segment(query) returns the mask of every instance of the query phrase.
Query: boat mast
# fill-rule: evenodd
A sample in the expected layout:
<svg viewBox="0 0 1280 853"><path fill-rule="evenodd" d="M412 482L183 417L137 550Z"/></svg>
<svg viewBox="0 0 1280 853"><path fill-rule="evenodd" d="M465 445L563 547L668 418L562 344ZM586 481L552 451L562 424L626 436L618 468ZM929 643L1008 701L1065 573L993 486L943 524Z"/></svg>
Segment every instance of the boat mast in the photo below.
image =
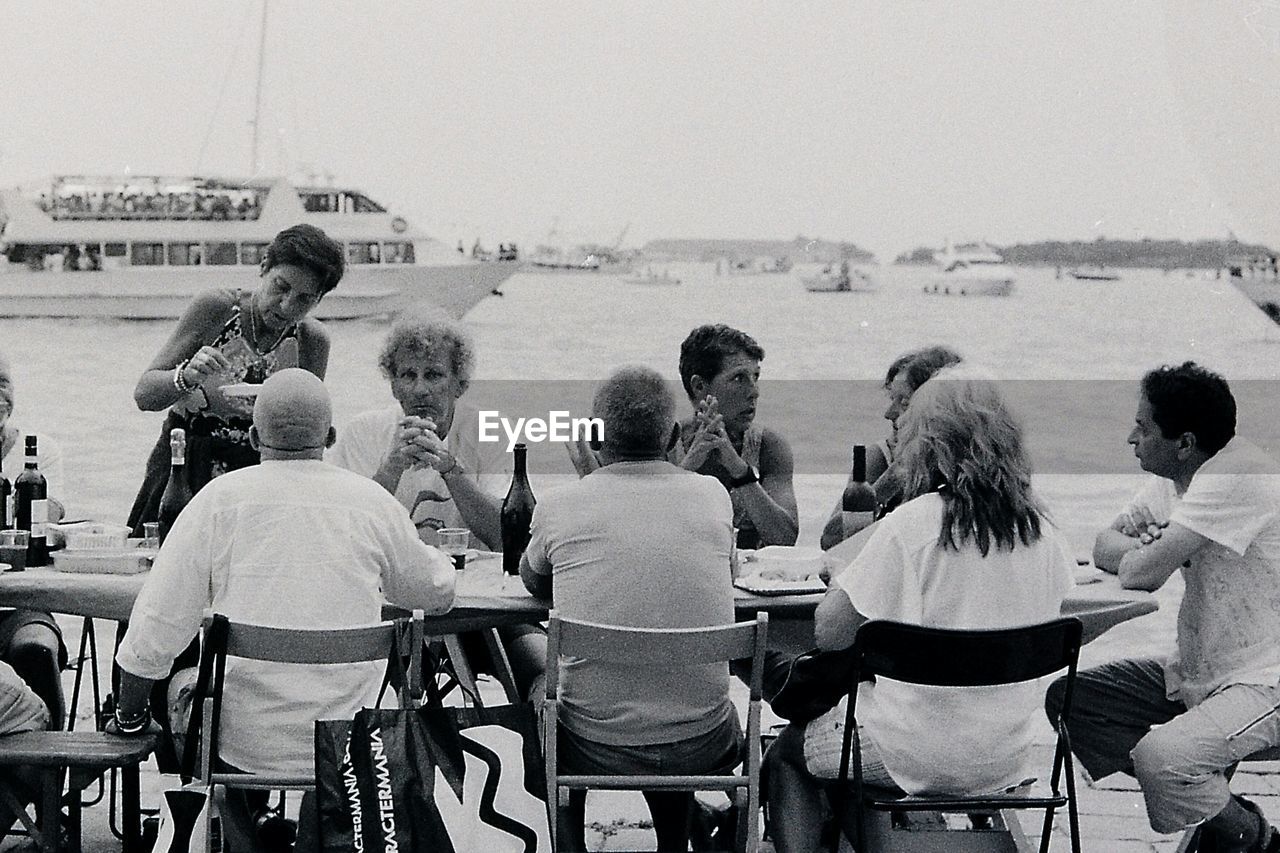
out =
<svg viewBox="0 0 1280 853"><path fill-rule="evenodd" d="M260 37L255 88L255 106L252 124L251 176L257 176L259 168L259 131L261 107L263 73L267 27L268 0L262 0L262 17L260 29Z"/></svg>

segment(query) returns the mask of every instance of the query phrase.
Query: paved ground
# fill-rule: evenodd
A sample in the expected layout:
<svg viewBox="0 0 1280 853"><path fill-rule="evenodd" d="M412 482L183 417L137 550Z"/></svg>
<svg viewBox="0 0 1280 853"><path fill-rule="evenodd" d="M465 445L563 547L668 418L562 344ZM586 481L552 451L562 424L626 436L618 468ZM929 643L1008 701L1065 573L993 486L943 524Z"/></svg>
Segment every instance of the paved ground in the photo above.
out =
<svg viewBox="0 0 1280 853"><path fill-rule="evenodd" d="M1084 850L1105 853L1144 853L1174 851L1179 837L1157 835L1148 827L1141 796L1131 779L1115 776L1093 784L1082 778L1077 790ZM588 844L592 851L652 850L653 839L645 806L638 793L594 793L588 800ZM1177 576L1159 594L1160 612L1123 624L1084 648L1081 665L1086 666L1123 656L1162 653L1172 640L1181 586ZM1254 799L1275 822L1280 822L1280 762L1245 765L1235 778L1234 789ZM119 842L109 833L105 802L84 811L84 850L93 852L119 850ZM144 807L157 803L159 792L174 782L156 773L153 767L144 768L142 787ZM1035 766L1051 767L1052 736L1047 722L1037 739ZM1053 850L1069 850L1064 814L1056 822ZM79 625L65 619L69 646L74 650L79 634ZM12 838L0 845L0 853L30 845L26 839ZM78 727L91 726L87 702L83 702ZM1022 825L1033 834L1038 830L1039 822L1030 813ZM105 646L109 646L108 623L99 623ZM110 648L102 648L99 656L105 661ZM777 720L766 717L766 727ZM66 683L70 695L70 672Z"/></svg>

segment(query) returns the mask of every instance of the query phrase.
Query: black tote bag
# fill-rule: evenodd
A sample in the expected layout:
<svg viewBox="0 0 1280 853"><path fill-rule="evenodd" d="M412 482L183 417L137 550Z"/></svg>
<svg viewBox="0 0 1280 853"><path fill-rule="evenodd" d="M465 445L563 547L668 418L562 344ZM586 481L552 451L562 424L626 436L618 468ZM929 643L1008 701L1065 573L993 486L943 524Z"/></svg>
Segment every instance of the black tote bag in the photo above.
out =
<svg viewBox="0 0 1280 853"><path fill-rule="evenodd" d="M317 807L322 851L326 853L397 853L401 851L524 853L547 853L550 848L545 792L545 773L532 704L486 708L364 709L352 721L319 721L316 728Z"/></svg>

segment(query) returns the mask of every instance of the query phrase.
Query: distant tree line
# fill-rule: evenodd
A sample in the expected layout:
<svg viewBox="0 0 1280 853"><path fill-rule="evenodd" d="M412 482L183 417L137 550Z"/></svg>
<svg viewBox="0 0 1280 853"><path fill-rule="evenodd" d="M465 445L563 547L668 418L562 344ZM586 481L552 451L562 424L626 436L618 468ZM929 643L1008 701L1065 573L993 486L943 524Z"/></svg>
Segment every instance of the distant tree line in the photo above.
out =
<svg viewBox="0 0 1280 853"><path fill-rule="evenodd" d="M1277 254L1276 250L1260 244L1252 244L1231 240L1207 240L1188 241L1145 238L1138 240L1122 240L1108 239L1101 236L1092 241L1047 241L1020 243L1005 247L994 247L1009 263L1028 266L1081 267L1131 267L1177 269L1190 268L1217 269L1240 263L1252 258L1270 258ZM895 264L932 264L936 250L928 247L919 247L897 256Z"/></svg>

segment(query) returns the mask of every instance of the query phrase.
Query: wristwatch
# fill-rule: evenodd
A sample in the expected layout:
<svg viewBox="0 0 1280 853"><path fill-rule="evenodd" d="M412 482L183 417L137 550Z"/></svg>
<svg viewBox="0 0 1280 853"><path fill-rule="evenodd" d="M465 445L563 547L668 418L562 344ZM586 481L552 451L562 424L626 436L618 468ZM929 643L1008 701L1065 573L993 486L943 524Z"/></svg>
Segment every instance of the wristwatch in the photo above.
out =
<svg viewBox="0 0 1280 853"><path fill-rule="evenodd" d="M733 490L748 485L760 482L760 475L758 469L752 465L748 465L747 471L739 477L730 480L728 486L729 490Z"/></svg>

